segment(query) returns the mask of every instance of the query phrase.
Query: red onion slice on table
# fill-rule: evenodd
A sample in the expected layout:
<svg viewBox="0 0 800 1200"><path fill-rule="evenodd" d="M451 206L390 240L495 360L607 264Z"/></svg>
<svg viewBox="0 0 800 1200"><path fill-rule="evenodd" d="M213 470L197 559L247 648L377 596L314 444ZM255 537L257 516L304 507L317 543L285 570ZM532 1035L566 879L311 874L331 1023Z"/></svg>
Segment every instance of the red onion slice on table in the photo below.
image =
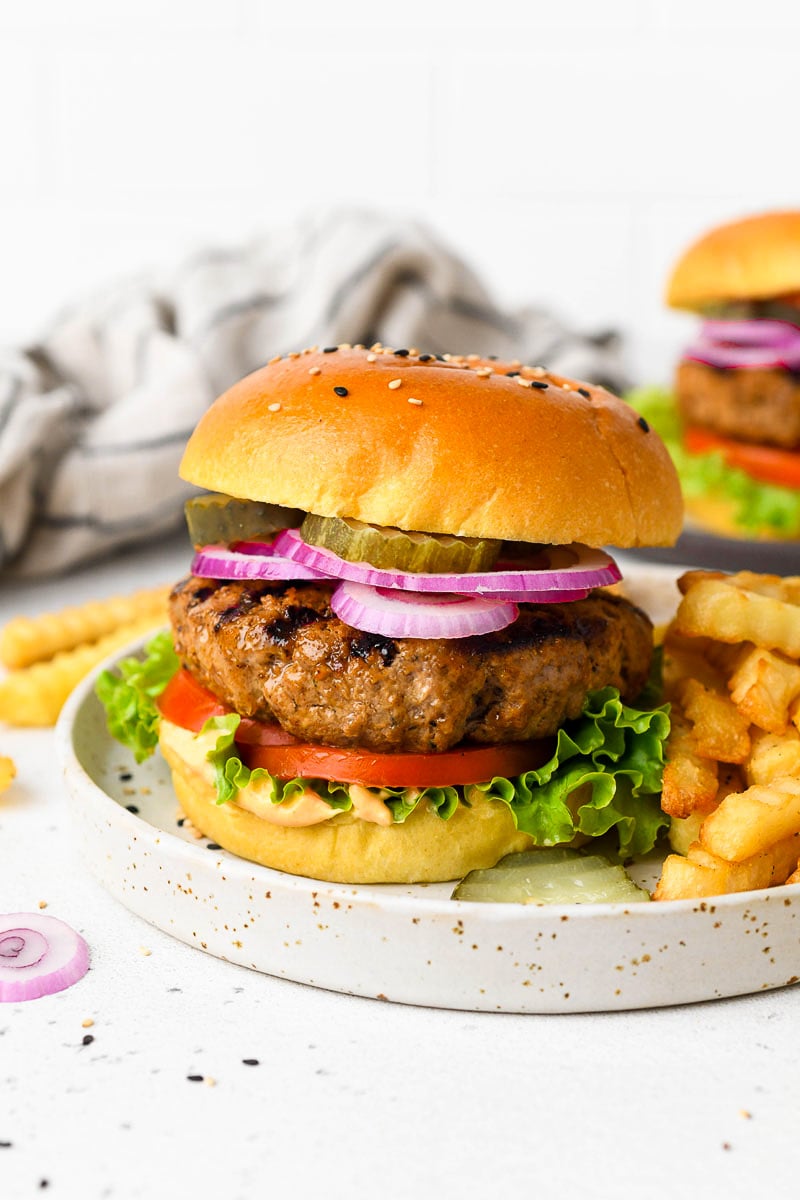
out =
<svg viewBox="0 0 800 1200"><path fill-rule="evenodd" d="M30 913L0 914L0 1002L16 1002L39 998L68 988L83 977L89 966L88 948L83 938L65 923L54 917Z"/></svg>
<svg viewBox="0 0 800 1200"><path fill-rule="evenodd" d="M389 637L432 639L460 638L495 632L512 623L518 615L518 609L513 603L480 597L445 594L423 595L376 587L344 580L335 591L331 599L332 610L343 622L359 630Z"/></svg>
<svg viewBox="0 0 800 1200"><path fill-rule="evenodd" d="M445 574L398 572L374 567L367 563L351 563L326 549L310 545L302 540L296 530L284 530L274 543L277 554L331 577L386 588L429 593L445 592L489 596L493 593L564 591L574 593L620 581L621 573L611 557L605 552L576 543L567 547L543 547L536 550L535 561L546 565L529 567L522 561L501 564L499 569L481 573Z"/></svg>

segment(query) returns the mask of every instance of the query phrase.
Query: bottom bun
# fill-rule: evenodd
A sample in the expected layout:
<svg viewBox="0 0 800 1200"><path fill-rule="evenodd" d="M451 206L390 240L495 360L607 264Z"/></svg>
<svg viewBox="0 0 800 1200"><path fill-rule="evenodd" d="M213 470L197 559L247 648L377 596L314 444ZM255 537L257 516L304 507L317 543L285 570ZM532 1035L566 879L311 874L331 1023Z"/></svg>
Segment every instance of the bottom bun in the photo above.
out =
<svg viewBox="0 0 800 1200"><path fill-rule="evenodd" d="M461 879L471 870L493 866L504 855L531 847L531 836L518 831L509 808L502 801L481 799L468 807L460 805L448 821L441 818L423 803L402 823L384 827L345 812L314 826L288 828L274 824L232 803L217 804L215 790L204 770L185 760L163 736L160 747L171 769L174 787L183 811L197 829L231 853L270 868L325 881L344 883L431 883Z"/></svg>

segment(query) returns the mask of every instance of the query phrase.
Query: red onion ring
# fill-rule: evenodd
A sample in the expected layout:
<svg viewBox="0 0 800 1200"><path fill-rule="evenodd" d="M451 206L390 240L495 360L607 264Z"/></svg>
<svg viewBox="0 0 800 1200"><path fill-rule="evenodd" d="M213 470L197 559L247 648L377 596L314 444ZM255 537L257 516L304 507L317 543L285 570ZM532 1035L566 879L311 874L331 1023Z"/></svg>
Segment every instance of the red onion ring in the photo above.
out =
<svg viewBox="0 0 800 1200"><path fill-rule="evenodd" d="M511 624L519 614L515 604L488 598L440 593L424 595L343 580L331 596L331 609L346 624L363 631L390 637L430 639L455 639L495 632Z"/></svg>
<svg viewBox="0 0 800 1200"><path fill-rule="evenodd" d="M684 352L684 359L726 369L782 368L789 370L800 370L800 329L787 322L754 319L741 321L718 320L705 322L698 337Z"/></svg>
<svg viewBox="0 0 800 1200"><path fill-rule="evenodd" d="M271 545L264 543L241 543L236 551L230 550L225 545L212 545L204 547L194 555L191 566L192 574L202 577L221 579L265 579L279 581L304 580L327 580L328 576L318 570L274 553ZM248 549L244 547L257 547L258 551Z"/></svg>
<svg viewBox="0 0 800 1200"><path fill-rule="evenodd" d="M575 561L569 565L553 569L527 569L522 566L481 573L445 574L398 572L373 567L367 563L352 563L323 548L309 545L302 540L296 530L284 530L276 539L274 545L278 554L335 579L344 579L375 586L422 592L449 592L475 596L514 593L580 592L592 587L609 585L621 579L621 573L611 557L603 552L574 543L569 550ZM539 557L550 554L549 548L537 552ZM565 548L553 547L552 554L557 555Z"/></svg>
<svg viewBox="0 0 800 1200"><path fill-rule="evenodd" d="M89 966L89 953L85 940L70 927L55 917L29 913L0 914L0 1002L18 1002L38 998L66 989L84 976Z"/></svg>

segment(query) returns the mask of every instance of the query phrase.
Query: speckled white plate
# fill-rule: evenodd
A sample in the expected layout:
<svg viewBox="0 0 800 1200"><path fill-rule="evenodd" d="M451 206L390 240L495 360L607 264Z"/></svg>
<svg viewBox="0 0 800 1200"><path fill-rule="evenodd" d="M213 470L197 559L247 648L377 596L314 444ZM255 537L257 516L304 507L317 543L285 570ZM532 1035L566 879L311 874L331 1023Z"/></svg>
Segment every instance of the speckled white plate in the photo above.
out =
<svg viewBox="0 0 800 1200"><path fill-rule="evenodd" d="M350 994L413 1004L471 1010L542 1013L601 1011L669 1005L744 994L794 983L800 978L800 888L783 887L695 902L545 907L455 902L449 899L453 885L345 886L287 875L251 864L192 836L182 825L166 765L159 755L138 767L107 733L102 710L93 693L94 675L77 688L61 716L58 738L72 814L85 861L103 887L137 915L188 944L224 959L265 973ZM673 568L628 570L629 590L661 621L674 606ZM641 882L653 877L653 863L638 868Z"/></svg>

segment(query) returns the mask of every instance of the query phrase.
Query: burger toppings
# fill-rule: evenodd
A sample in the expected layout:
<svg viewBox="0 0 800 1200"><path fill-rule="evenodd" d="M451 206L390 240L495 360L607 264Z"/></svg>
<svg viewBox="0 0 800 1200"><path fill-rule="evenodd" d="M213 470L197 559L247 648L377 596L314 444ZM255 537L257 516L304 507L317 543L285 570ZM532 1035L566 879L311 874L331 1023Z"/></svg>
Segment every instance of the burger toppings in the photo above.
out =
<svg viewBox="0 0 800 1200"><path fill-rule="evenodd" d="M436 638L460 638L495 632L512 623L518 617L518 610L514 602L486 597L458 595L450 593L416 593L344 581L336 589L331 598L331 610L348 625L367 632L393 637Z"/></svg>
<svg viewBox="0 0 800 1200"><path fill-rule="evenodd" d="M714 320L705 322L697 338L684 353L684 358L716 367L730 369L747 368L781 368L792 371L800 370L800 329L795 325L783 321L757 320Z"/></svg>
<svg viewBox="0 0 800 1200"><path fill-rule="evenodd" d="M378 586L424 592L458 592L466 594L505 593L510 591L529 593L533 602L539 593L559 590L576 592L617 582L622 577L616 565L607 553L575 543L569 546L530 547L522 559L506 563L501 560L492 571L462 572L421 572L393 571L372 566L367 562L349 562L321 547L308 545L296 530L286 529L275 539L275 552L293 561L313 568L333 579L346 579Z"/></svg>
<svg viewBox="0 0 800 1200"><path fill-rule="evenodd" d="M301 525L304 515L301 511L255 501L239 499L219 493L209 493L192 498L186 502L184 508L190 542L197 548L210 544L230 544L242 541L270 541L281 529Z"/></svg>
<svg viewBox="0 0 800 1200"><path fill-rule="evenodd" d="M413 532L369 524L348 518L325 518L308 513L300 526L300 536L307 544L323 548L350 562L365 562L377 567L412 572L479 572L491 569L499 557L502 544L500 540Z"/></svg>

